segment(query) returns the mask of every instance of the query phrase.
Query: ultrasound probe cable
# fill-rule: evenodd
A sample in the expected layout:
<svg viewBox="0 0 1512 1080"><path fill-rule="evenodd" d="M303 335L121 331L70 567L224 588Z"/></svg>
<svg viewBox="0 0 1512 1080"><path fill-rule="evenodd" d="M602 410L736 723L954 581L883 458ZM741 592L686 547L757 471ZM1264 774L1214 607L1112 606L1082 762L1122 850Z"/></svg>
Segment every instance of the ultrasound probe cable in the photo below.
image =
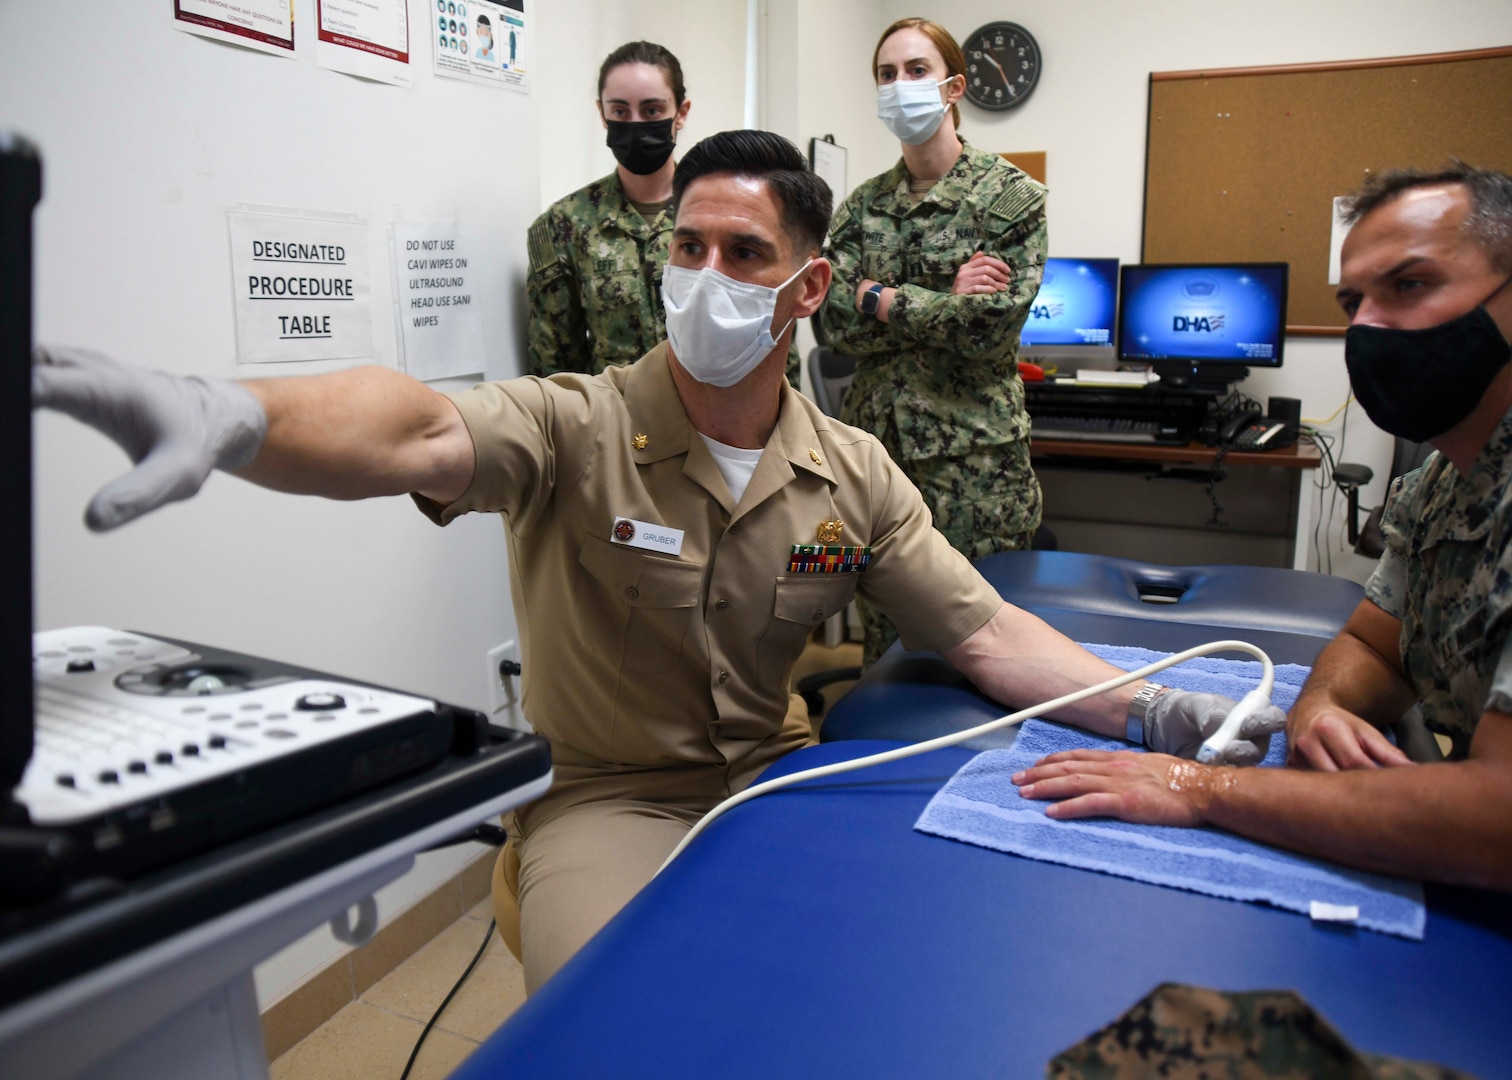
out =
<svg viewBox="0 0 1512 1080"><path fill-rule="evenodd" d="M1244 720L1269 704L1274 681L1274 666L1268 655L1258 647L1240 640L1222 640L1196 646L1103 682L962 731L871 755L808 769L757 784L721 802L700 819L681 840L656 873L664 871L698 835L724 813L749 800L787 786L902 759L947 747L1098 695L1196 657L1223 651L1237 651L1250 654L1262 663L1262 675L1258 687L1246 694L1199 750L1197 760L1203 764L1221 760L1224 751L1237 739Z"/></svg>

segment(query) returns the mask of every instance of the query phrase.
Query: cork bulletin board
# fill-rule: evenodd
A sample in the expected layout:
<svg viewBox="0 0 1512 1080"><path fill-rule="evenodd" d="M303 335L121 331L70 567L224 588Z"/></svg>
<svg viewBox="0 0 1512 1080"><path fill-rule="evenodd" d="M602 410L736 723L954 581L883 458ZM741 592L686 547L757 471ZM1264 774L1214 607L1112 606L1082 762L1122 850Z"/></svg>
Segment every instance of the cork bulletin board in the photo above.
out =
<svg viewBox="0 0 1512 1080"><path fill-rule="evenodd" d="M1142 259L1147 263L1285 261L1291 265L1287 328L1293 334L1342 335L1346 324L1327 279L1333 198L1351 193L1369 173L1408 165L1436 170L1454 156L1477 166L1512 172L1512 47L1466 52L1309 65L1153 73L1150 82Z"/></svg>

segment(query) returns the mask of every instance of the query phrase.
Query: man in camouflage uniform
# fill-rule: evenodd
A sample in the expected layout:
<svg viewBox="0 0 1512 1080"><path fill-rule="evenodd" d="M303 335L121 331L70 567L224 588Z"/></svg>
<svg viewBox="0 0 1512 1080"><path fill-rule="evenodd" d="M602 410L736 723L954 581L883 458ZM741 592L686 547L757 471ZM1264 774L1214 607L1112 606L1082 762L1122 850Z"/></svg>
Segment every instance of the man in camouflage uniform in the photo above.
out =
<svg viewBox="0 0 1512 1080"><path fill-rule="evenodd" d="M977 150L962 140L963 151L951 169L918 198L910 190L910 175L904 161L860 186L838 207L829 240L835 279L821 317L830 348L858 359L856 375L845 396L841 419L876 435L925 498L940 531L971 560L1002 550L1027 549L1041 518L1041 493L1029 459L1029 424L1017 362L1019 335L1040 284L1047 242L1044 188L997 155ZM1006 289L977 296L951 292L960 268L982 252L1004 261L1011 271ZM868 665L897 637L895 629L878 610L862 603ZM867 280L895 289L885 320L858 311L857 290Z"/></svg>
<svg viewBox="0 0 1512 1080"><path fill-rule="evenodd" d="M637 206L629 201L616 171L558 201L533 222L528 232L528 350L526 374L546 377L559 372L598 374L608 367L630 365L666 338L661 282L671 240L673 220L670 201ZM798 388L798 351L791 345L786 369L789 382Z"/></svg>
<svg viewBox="0 0 1512 1080"><path fill-rule="evenodd" d="M1209 769L1152 754L1075 752L1051 756L1014 778L1025 797L1069 800L1049 809L1056 818L1111 814L1126 820L1175 825L1214 824L1254 838L1374 871L1512 891L1512 438L1512 176L1458 165L1441 173L1393 172L1376 177L1353 201L1354 227L1343 247L1340 301L1351 320L1345 351L1355 393L1374 422L1400 437L1428 440L1437 451L1422 468L1394 483L1382 521L1387 547L1359 606L1339 636L1321 653L1288 721L1292 769ZM1411 708L1450 743L1447 763L1413 764L1380 731Z"/></svg>

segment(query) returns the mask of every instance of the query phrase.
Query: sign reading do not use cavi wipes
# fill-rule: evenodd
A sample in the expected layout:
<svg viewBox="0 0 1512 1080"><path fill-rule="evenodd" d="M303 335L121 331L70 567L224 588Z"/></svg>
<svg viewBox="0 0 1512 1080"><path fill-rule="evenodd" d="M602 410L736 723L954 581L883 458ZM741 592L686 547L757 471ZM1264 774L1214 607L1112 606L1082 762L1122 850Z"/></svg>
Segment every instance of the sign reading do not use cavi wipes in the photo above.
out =
<svg viewBox="0 0 1512 1080"><path fill-rule="evenodd" d="M371 318L371 289L367 221L354 216L295 211L273 212L239 209L228 210L236 323L238 363L265 363L371 357L373 353Z"/></svg>

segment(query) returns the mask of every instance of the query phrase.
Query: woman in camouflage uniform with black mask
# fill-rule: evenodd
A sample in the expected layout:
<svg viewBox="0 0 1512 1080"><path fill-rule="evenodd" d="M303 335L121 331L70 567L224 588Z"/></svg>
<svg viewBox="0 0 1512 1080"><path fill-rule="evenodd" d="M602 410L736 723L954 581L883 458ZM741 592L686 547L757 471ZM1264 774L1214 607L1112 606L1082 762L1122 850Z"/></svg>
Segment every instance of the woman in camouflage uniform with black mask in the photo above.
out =
<svg viewBox="0 0 1512 1080"><path fill-rule="evenodd" d="M597 109L618 164L614 172L557 201L531 225L528 235L528 353L525 373L544 377L563 371L597 374L609 366L631 364L667 337L660 285L673 231L672 182L676 166L671 153L690 110L679 60L662 45L637 40L617 48L604 61L599 71ZM789 354L788 377L796 388L798 356L794 347Z"/></svg>

